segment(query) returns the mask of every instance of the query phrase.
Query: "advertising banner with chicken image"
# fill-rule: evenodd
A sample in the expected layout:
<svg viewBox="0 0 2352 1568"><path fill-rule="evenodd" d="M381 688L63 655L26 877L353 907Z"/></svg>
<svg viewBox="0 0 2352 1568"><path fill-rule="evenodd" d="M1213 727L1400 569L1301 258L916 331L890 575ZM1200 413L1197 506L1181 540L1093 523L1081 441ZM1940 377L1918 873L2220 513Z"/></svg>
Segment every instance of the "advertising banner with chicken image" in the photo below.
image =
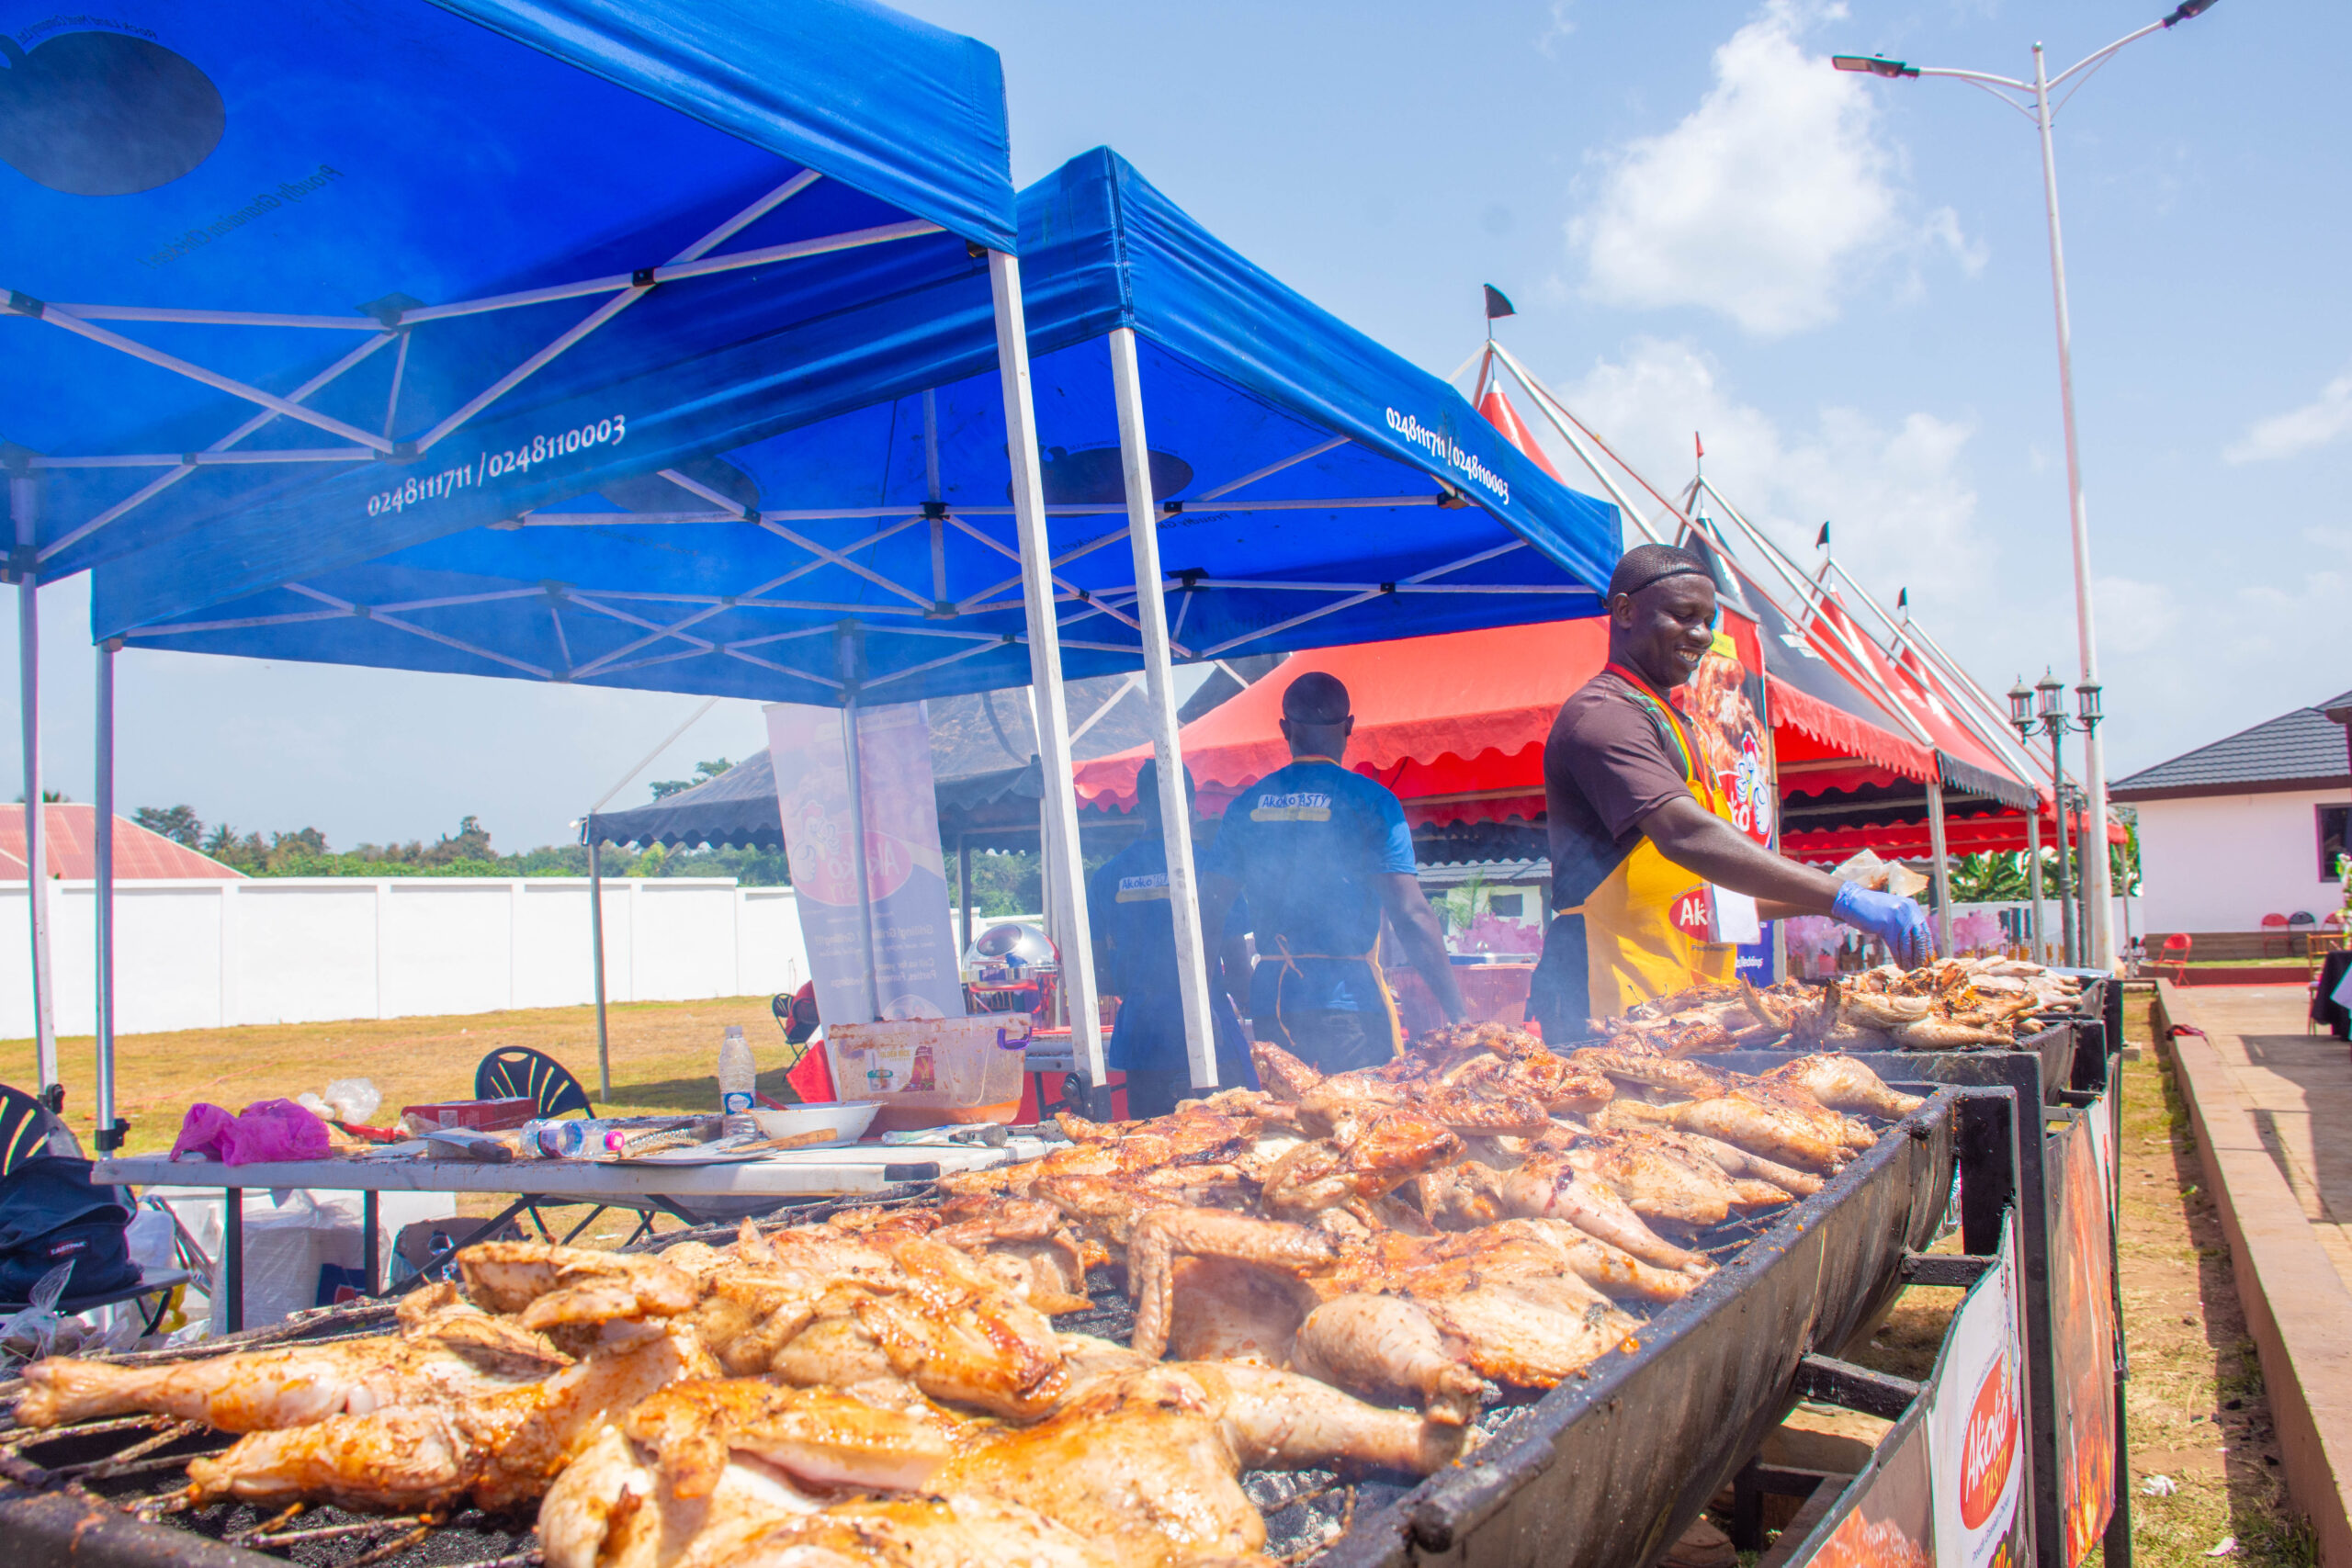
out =
<svg viewBox="0 0 2352 1568"><path fill-rule="evenodd" d="M1725 604L1713 645L1689 682L1670 694L1689 724L1707 781L1732 823L1766 848L1776 844L1777 800L1771 736L1765 711L1764 657L1757 622ZM1778 977L1771 970L1772 932L1768 925L1751 933L1743 929L1724 939L1702 931L1697 940L1733 940L1738 946L1738 973L1752 983L1765 986Z"/></svg>
<svg viewBox="0 0 2352 1568"><path fill-rule="evenodd" d="M2061 1515L2064 1522L2064 1568L2077 1568L2098 1541L2114 1507L2116 1428L2114 1284L2106 1172L2092 1126L2109 1113L2104 1100L2086 1109L2052 1145L2060 1157L2051 1163L2059 1201L2051 1235L2052 1325Z"/></svg>
<svg viewBox="0 0 2352 1568"><path fill-rule="evenodd" d="M1954 1316L1932 1376L1927 1423L1934 1497L1936 1562L1943 1568L2019 1568L2032 1561L2023 1352L2013 1212L2007 1224L1998 1264L1978 1280Z"/></svg>
<svg viewBox="0 0 2352 1568"><path fill-rule="evenodd" d="M1934 1491L1927 1423L1916 1410L1888 1434L1867 1469L1856 1478L1814 1535L1811 1548L1791 1561L1815 1568L1936 1568Z"/></svg>
<svg viewBox="0 0 2352 1568"><path fill-rule="evenodd" d="M855 719L874 975L869 994L854 813L850 797L846 715L837 708L778 704L764 708L789 865L820 1013L828 1021L961 1018L965 1012L938 824L927 718L921 703L859 709Z"/></svg>

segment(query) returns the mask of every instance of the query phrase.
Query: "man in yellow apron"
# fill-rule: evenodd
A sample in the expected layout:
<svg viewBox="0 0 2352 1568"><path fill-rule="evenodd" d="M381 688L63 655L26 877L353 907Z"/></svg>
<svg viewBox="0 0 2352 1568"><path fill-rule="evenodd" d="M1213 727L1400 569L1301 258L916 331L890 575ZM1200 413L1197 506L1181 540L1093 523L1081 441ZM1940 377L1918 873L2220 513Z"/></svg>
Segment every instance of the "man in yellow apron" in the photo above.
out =
<svg viewBox="0 0 2352 1568"><path fill-rule="evenodd" d="M1396 795L1341 762L1353 721L1346 686L1329 673L1310 671L1284 689L1281 727L1294 761L1242 791L1227 808L1216 842L1201 863L1204 930L1224 930L1230 950L1244 932L1226 916L1243 894L1258 953L1250 990L1253 1038L1281 1045L1326 1073L1380 1066L1402 1050L1401 1030L1377 960L1384 916L1450 1022L1463 1020L1465 1010L1436 917L1419 887L1410 834ZM1238 956L1227 951L1227 973L1238 973Z"/></svg>
<svg viewBox="0 0 2352 1568"><path fill-rule="evenodd" d="M1922 964L1934 951L1926 913L1915 901L1864 888L1770 852L1733 825L1669 693L1690 680L1715 637L1715 581L1698 556L1672 547L1645 544L1623 557L1609 584L1609 664L1566 702L1546 741L1544 769L1554 909L1527 1013L1555 1043L1586 1037L1588 1018L1613 1018L1637 1003L1702 983L1732 979L1736 946L1716 939L1728 905L1721 889L1755 899L1759 919L1826 914L1885 941L1898 964Z"/></svg>

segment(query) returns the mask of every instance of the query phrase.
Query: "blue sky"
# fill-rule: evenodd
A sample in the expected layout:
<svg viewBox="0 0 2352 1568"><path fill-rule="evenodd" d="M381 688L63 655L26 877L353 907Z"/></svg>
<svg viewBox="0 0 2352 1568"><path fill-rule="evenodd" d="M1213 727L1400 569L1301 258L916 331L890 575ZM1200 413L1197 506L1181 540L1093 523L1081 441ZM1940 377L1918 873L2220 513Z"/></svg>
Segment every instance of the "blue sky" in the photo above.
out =
<svg viewBox="0 0 2352 1568"><path fill-rule="evenodd" d="M1210 227L1304 293L1439 375L1453 371L1479 340L1479 284L1502 287L1521 308L1501 334L1579 412L1665 487L1688 479L1690 431L1706 434L1710 476L1802 555L1826 518L1846 567L1886 601L1905 586L1927 625L1991 686L2075 659L2046 247L2032 126L1976 90L1947 81L1883 82L1831 73L1827 54L1858 51L2024 76L2039 35L2057 69L2162 13L2157 0L1820 5L1116 5L1054 0L922 0L904 8L997 46L1008 68L1017 181L1107 142ZM2223 0L2204 17L2125 50L2061 113L2057 133L2113 772L2120 773L2352 685L2346 607L2352 595L2352 304L2344 287L2352 107L2335 63L2352 54L2352 9L2284 0ZM509 848L548 840L700 700L143 653L120 660L122 805L179 803L252 829L319 825L335 843L444 832L471 811ZM90 683L85 592L71 582L44 592L48 758L54 784L88 798ZM761 743L755 708L725 703L648 772L660 778Z"/></svg>

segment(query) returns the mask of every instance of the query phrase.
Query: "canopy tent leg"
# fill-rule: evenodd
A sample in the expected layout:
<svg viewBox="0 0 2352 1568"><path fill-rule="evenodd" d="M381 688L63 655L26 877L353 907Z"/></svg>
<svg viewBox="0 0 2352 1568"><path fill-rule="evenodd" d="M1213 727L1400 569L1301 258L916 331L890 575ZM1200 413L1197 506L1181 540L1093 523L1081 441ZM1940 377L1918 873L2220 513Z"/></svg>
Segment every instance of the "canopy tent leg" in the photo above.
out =
<svg viewBox="0 0 2352 1568"><path fill-rule="evenodd" d="M107 639L96 649L96 775L95 998L96 1145L102 1155L120 1149L126 1130L116 1118L115 1066L114 949L115 694L115 656L121 645L119 639Z"/></svg>
<svg viewBox="0 0 2352 1568"><path fill-rule="evenodd" d="M32 560L37 542L38 482L29 472L19 471L11 475L10 498L15 534L19 624L20 713L33 1021L40 1089L46 1099L59 1079L55 1035L53 976L51 963L50 907L40 741L38 581Z"/></svg>
<svg viewBox="0 0 2352 1568"><path fill-rule="evenodd" d="M1936 905L1936 934L1939 952L1949 957L1952 952L1952 931L1951 867L1947 840L1943 790L1939 780L1930 779L1925 786L1930 841L1931 867Z"/></svg>
<svg viewBox="0 0 2352 1568"><path fill-rule="evenodd" d="M1157 530L1157 502L1152 491L1136 338L1131 327L1113 330L1109 344L1116 400L1130 543L1138 593L1135 608L1141 626L1148 701L1158 773L1158 787L1181 999L1192 1083L1195 1089L1215 1089L1218 1083L1206 953L1193 852L1190 807L1185 788Z"/></svg>
<svg viewBox="0 0 2352 1568"><path fill-rule="evenodd" d="M601 839L590 826L588 849L590 908L592 929L592 963L596 1020L600 1102L609 1103L612 1098L609 1057L605 933L602 906Z"/></svg>
<svg viewBox="0 0 2352 1568"><path fill-rule="evenodd" d="M958 906L960 916L958 952L958 964L960 968L975 937L971 852L967 836L959 833L956 842L958 871Z"/></svg>
<svg viewBox="0 0 2352 1568"><path fill-rule="evenodd" d="M1061 917L1063 991L1069 1009L1074 1058L1099 1097L1108 1077L1097 1004L1088 911L1076 882L1082 872L1053 581L1018 259L1009 254L989 253L1001 382L1003 389L1026 625L1037 709L1039 754L1044 781L1044 836L1053 848L1046 858L1052 878L1047 903Z"/></svg>
<svg viewBox="0 0 2352 1568"><path fill-rule="evenodd" d="M2038 798L2027 812L2027 842L2029 889L2030 903L2027 924L2030 958L2037 963L2047 963L2047 952L2042 926L2042 902L2044 892Z"/></svg>
<svg viewBox="0 0 2352 1568"><path fill-rule="evenodd" d="M853 863L858 894L861 949L865 983L867 1021L877 1021L882 1016L876 948L874 933L873 904L863 793L863 773L858 699L853 694L842 709L847 789L853 840Z"/></svg>

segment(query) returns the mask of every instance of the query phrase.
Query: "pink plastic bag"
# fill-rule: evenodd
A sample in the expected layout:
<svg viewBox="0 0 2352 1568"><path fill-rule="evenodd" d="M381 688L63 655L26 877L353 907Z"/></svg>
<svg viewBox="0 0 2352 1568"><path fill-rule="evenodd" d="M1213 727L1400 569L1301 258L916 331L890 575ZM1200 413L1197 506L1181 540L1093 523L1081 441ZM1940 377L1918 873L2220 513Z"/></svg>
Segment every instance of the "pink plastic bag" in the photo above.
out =
<svg viewBox="0 0 2352 1568"><path fill-rule="evenodd" d="M233 1117L223 1107L199 1102L188 1110L172 1152L175 1158L187 1153L209 1156L228 1165L317 1159L328 1156L331 1147L324 1122L290 1100L279 1099L254 1103Z"/></svg>

